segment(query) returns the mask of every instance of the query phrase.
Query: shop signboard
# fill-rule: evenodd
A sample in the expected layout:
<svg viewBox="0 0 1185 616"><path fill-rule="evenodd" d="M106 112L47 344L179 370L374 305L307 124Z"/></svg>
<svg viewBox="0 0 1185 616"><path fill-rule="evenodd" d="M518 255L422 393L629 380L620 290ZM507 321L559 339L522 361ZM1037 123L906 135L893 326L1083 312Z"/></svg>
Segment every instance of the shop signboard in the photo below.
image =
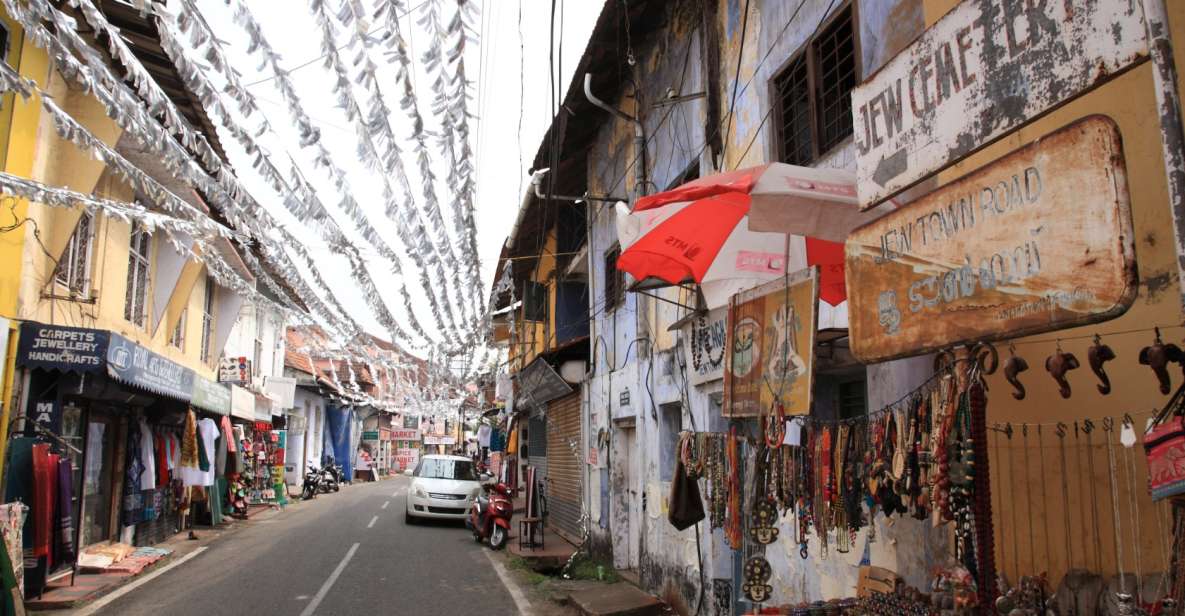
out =
<svg viewBox="0 0 1185 616"><path fill-rule="evenodd" d="M850 308L851 352L863 362L874 362L924 353L966 342L1001 340L1098 322L1119 316L1129 307L1138 291L1133 232L1125 166L1118 127L1106 116L1090 116L1052 133L853 232L845 244Z"/></svg>
<svg viewBox="0 0 1185 616"><path fill-rule="evenodd" d="M421 437L418 429L408 429L392 429L392 440L401 441L419 441Z"/></svg>
<svg viewBox="0 0 1185 616"><path fill-rule="evenodd" d="M863 209L870 208L1064 103L1070 101L1149 57L1140 2L1101 2L964 0L918 37L911 45L886 63L878 72L851 92L856 151L858 199Z"/></svg>
<svg viewBox="0 0 1185 616"><path fill-rule="evenodd" d="M724 375L724 359L726 336L727 308L721 307L700 315L693 316L682 328L683 349L685 360L687 379L694 386L722 379Z"/></svg>
<svg viewBox="0 0 1185 616"><path fill-rule="evenodd" d="M219 364L219 369L218 378L220 382L239 384L247 384L251 382L252 378L252 370L251 361L245 357L226 357L221 360Z"/></svg>
<svg viewBox="0 0 1185 616"><path fill-rule="evenodd" d="M290 409L294 407L295 403L294 399L296 383L296 379L291 377L271 376L266 376L264 382L264 390L275 403L274 407L277 409Z"/></svg>
<svg viewBox="0 0 1185 616"><path fill-rule="evenodd" d="M396 448L394 458L397 468L402 471L410 468L414 468L418 462L419 456L419 450L415 448Z"/></svg>
<svg viewBox="0 0 1185 616"><path fill-rule="evenodd" d="M107 360L107 352L111 335L109 331L44 324L30 321L21 324L17 347L16 364L24 367L63 371L86 372L96 372L102 369Z"/></svg>
<svg viewBox="0 0 1185 616"><path fill-rule="evenodd" d="M255 418L255 398L252 392L244 388L232 384L230 385L231 397L231 415L246 421L254 422Z"/></svg>
<svg viewBox="0 0 1185 616"><path fill-rule="evenodd" d="M517 374L519 397L527 407L540 407L550 401L568 394L573 390L543 357L538 357L525 368Z"/></svg>
<svg viewBox="0 0 1185 616"><path fill-rule="evenodd" d="M155 393L185 401L191 401L196 373L191 369L180 365L118 334L111 333L107 353L107 367L108 375L117 380Z"/></svg>
<svg viewBox="0 0 1185 616"><path fill-rule="evenodd" d="M733 295L729 302L722 414L726 417L754 417L771 411L780 404L786 415L804 415L810 412L814 367L813 358L817 325L818 279L817 268L811 267Z"/></svg>
<svg viewBox="0 0 1185 616"><path fill-rule="evenodd" d="M428 435L423 436L423 444L428 445L451 445L455 444L456 440L454 436Z"/></svg>
<svg viewBox="0 0 1185 616"><path fill-rule="evenodd" d="M379 430L364 430L361 435L362 440L376 441L379 440Z"/></svg>
<svg viewBox="0 0 1185 616"><path fill-rule="evenodd" d="M417 415L405 414L403 417L403 428L408 429L418 430L420 426L420 417Z"/></svg>
<svg viewBox="0 0 1185 616"><path fill-rule="evenodd" d="M193 392L191 401L192 405L220 415L229 415L231 407L231 395L229 385L217 383L199 375L195 375Z"/></svg>

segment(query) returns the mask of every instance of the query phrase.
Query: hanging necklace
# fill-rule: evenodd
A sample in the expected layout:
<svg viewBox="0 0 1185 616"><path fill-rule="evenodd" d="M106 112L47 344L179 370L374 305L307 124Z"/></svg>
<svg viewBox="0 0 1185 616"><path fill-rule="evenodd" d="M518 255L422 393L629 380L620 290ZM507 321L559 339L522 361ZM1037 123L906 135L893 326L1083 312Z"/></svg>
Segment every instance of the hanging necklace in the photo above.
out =
<svg viewBox="0 0 1185 616"><path fill-rule="evenodd" d="M1050 506L1048 506L1049 490L1042 490L1042 516L1044 532L1045 563L1052 563L1050 540L1049 517ZM1041 484L1046 486L1046 480L1048 476L1045 458L1045 450L1043 442L1043 428L1041 424L1037 424L1037 431L1040 471Z"/></svg>
<svg viewBox="0 0 1185 616"><path fill-rule="evenodd" d="M1090 498L1092 505L1092 512L1093 540L1088 543L1094 543L1096 559L1095 568L1096 572L1102 570L1100 532L1098 502L1095 485L1096 481L1094 458L1093 439L1094 424L1089 418L1084 420L1083 429L1086 440Z"/></svg>
<svg viewBox="0 0 1185 616"><path fill-rule="evenodd" d="M1065 533L1065 543L1067 551L1065 570L1068 572L1073 566L1073 546L1071 538L1070 522L1071 512L1069 503L1068 472L1065 450L1066 425L1059 421L1056 428L1059 441L1059 450L1061 462L1061 467L1062 489L1064 512L1066 518L1064 527Z"/></svg>
<svg viewBox="0 0 1185 616"><path fill-rule="evenodd" d="M1028 424L1022 424L1021 428L1022 438L1022 444L1026 498L1026 505L1030 512L1028 519L1028 549L1031 561L1035 563L1035 545L1033 517L1032 513L1034 510L1032 496L1032 483L1029 479L1031 471L1028 446ZM1019 561L1019 553L1017 557Z"/></svg>
<svg viewBox="0 0 1185 616"><path fill-rule="evenodd" d="M1016 498L1017 493L1016 458L1012 442L1013 428L1009 422L1005 429L1005 434L1008 440L1009 479L1010 527L1012 538L1012 551L1013 585L1017 584L1019 580L1019 528L1016 517L1018 508Z"/></svg>
<svg viewBox="0 0 1185 616"><path fill-rule="evenodd" d="M1129 517L1132 522L1131 526L1133 553L1133 561L1136 573L1135 582L1135 597L1141 597L1142 569L1141 541L1142 536L1137 505L1136 478L1131 452L1131 448L1136 442L1133 423L1130 417L1125 415L1123 423L1121 436L1124 447L1123 454L1126 470L1129 513Z"/></svg>
<svg viewBox="0 0 1185 616"><path fill-rule="evenodd" d="M992 450L992 457L998 464L1001 459L1000 454L1000 434L1002 430L998 424L993 424L990 435ZM1002 497L1002 491L995 491L993 494L993 510L998 512L1003 510ZM1003 562L1008 562L1005 550L1006 542L1000 541L1000 560ZM1000 534L1003 535L1003 521L1002 516L996 516L1000 518ZM1002 472L996 471L1000 473L1000 481L1003 482L1003 477Z"/></svg>
<svg viewBox="0 0 1185 616"><path fill-rule="evenodd" d="M1104 438L1106 442L1109 472L1108 477L1110 502L1112 510L1114 533L1114 548L1115 560L1120 582L1119 592L1116 593L1116 598L1122 609L1126 608L1129 612L1133 597L1127 590L1122 539L1122 523L1120 517L1116 459L1113 448L1112 435L1115 421L1109 417L1104 417L1103 422Z"/></svg>

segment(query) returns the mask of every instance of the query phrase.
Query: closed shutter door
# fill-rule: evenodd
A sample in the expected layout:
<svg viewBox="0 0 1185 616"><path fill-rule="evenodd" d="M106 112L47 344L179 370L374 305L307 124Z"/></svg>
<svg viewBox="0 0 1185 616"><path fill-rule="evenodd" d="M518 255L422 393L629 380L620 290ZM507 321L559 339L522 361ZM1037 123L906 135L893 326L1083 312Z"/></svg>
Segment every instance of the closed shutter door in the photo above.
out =
<svg viewBox="0 0 1185 616"><path fill-rule="evenodd" d="M527 464L536 469L536 476L540 482L547 476L547 426L544 418L530 418L528 426L528 449Z"/></svg>
<svg viewBox="0 0 1185 616"><path fill-rule="evenodd" d="M549 522L553 528L572 541L578 541L583 534L580 523L581 505L581 475L580 462L577 457L581 441L581 424L580 419L581 395L577 392L551 402L548 406L549 429L547 433L548 441L548 490Z"/></svg>

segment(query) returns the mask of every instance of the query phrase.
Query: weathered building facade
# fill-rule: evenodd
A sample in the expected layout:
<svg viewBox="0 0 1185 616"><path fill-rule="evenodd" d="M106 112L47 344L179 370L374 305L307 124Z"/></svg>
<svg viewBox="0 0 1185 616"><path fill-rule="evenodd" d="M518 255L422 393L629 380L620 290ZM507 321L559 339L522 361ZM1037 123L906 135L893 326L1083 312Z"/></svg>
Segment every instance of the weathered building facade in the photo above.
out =
<svg viewBox="0 0 1185 616"><path fill-rule="evenodd" d="M676 531L666 519L680 432L741 432L752 442L761 436L757 422L722 417L723 313L713 309L689 318L698 300L692 288L647 288L616 269L620 250L615 203L662 191L700 177L777 162L855 172L859 134L853 139L851 89L867 80L958 3L954 0L808 3L710 0L701 2L606 4L557 115L534 160L548 205L569 204L575 196L585 209L588 237L581 251L587 260L589 361L582 408L583 505L589 532L585 548L638 575L641 585L689 614L705 601L740 614L743 561L758 552L771 564L772 605L854 596L861 564L889 568L914 587L927 588L934 568L952 563L949 527L922 520L873 514L872 521L839 544L822 545L813 533L802 541L793 515L780 518L780 540L761 548L730 549L719 528ZM1100 112L1113 117L1121 129L1131 180L1140 285L1133 308L1104 326L1072 329L1058 334L1063 340L1091 338L1096 330L1127 360L1117 369L1128 383L1146 383L1152 376L1134 359L1152 339L1151 324L1174 325L1180 318L1166 230L1169 226L1149 66L1145 64L1120 76L895 199L901 205L1084 116ZM1025 539L1039 521L1057 530L1062 522L1092 537L1088 493L1069 491L1065 505L1040 496L1054 472L1027 461L1056 454L1055 424L1073 427L1125 409L1160 407L1165 399L1149 384L1109 398L1076 392L1073 405L1059 399L1057 384L1037 369L1027 401L1012 400L1002 373L986 377L992 392L988 418L994 444L991 483L999 514L994 519L997 570L1009 579L1046 570L1056 582L1069 569L1082 567L1071 546L1049 548L1038 524L1035 544ZM934 375L932 355L862 365L848 351L847 305L820 305L812 417L839 422L892 406ZM1116 492L1132 503L1132 518L1112 521L1152 529L1164 515L1135 484ZM1077 443L1091 482L1107 485L1107 458L1099 440ZM1014 340L1034 367L1061 347L1048 335ZM802 237L789 238L787 269L792 271L818 263ZM1135 539L1141 558L1159 558L1150 533ZM1133 564L1100 558L1097 572L1106 577ZM1094 535L1114 553L1117 539Z"/></svg>

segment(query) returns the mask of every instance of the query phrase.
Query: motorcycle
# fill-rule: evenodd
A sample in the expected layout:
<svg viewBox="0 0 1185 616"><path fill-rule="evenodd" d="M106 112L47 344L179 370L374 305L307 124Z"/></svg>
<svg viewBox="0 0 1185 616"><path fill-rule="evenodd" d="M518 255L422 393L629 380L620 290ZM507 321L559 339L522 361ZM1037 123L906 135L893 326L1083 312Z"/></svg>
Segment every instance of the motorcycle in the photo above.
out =
<svg viewBox="0 0 1185 616"><path fill-rule="evenodd" d="M483 491L471 509L467 524L471 528L476 542L480 543L488 539L489 546L496 551L504 547L510 532L513 507L509 488L503 483L498 483L492 486L483 484Z"/></svg>
<svg viewBox="0 0 1185 616"><path fill-rule="evenodd" d="M322 477L322 471L314 465L310 464L304 476L302 488L302 499L307 500L314 498L317 493L321 489Z"/></svg>
<svg viewBox="0 0 1185 616"><path fill-rule="evenodd" d="M340 490L342 470L340 466L334 465L330 465L323 468L319 471L320 475L319 491L323 493L336 492Z"/></svg>

